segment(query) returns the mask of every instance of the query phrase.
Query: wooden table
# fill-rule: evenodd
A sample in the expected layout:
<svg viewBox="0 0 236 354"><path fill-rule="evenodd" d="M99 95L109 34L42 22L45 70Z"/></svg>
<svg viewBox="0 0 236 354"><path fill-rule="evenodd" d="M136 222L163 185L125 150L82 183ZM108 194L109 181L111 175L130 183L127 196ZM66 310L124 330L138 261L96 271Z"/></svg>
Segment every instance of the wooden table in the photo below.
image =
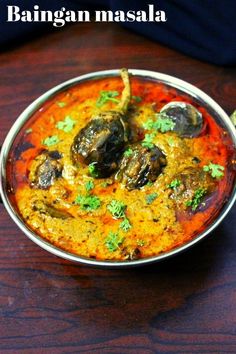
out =
<svg viewBox="0 0 236 354"><path fill-rule="evenodd" d="M118 270L107 270L95 269L62 260L41 249L32 242L15 226L2 205L0 205L0 310L0 353L148 353L236 353L236 211L235 207L210 237L186 253L159 264L134 269ZM218 67L192 59L129 31L114 24L91 24L74 25L50 33L0 54L0 144L19 114L29 103L45 91L62 81L91 71L123 67L148 69L167 73L188 81L202 89L211 96L230 114L236 107L236 69Z"/></svg>

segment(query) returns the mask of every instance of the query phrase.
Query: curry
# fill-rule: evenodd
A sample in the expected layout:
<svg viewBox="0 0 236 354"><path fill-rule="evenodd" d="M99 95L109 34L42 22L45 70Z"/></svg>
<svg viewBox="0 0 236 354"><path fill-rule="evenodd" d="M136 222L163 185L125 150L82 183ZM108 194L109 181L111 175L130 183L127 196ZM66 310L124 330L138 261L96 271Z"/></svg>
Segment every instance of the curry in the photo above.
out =
<svg viewBox="0 0 236 354"><path fill-rule="evenodd" d="M7 168L8 180L12 181L10 193L22 218L29 228L57 247L80 256L102 260L131 260L155 256L180 246L189 241L206 228L219 212L231 191L234 177L234 152L231 139L227 131L216 122L205 107L188 95L157 81L129 75L126 69L121 69L121 77L112 77L86 81L69 88L49 100L32 116L16 139L10 153Z"/></svg>

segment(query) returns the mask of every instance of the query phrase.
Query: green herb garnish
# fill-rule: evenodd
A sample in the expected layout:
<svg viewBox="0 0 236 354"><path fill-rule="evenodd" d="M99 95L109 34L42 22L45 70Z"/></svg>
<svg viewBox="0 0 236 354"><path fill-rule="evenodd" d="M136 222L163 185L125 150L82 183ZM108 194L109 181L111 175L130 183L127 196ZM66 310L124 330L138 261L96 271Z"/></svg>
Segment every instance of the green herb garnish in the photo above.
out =
<svg viewBox="0 0 236 354"><path fill-rule="evenodd" d="M54 135L49 137L48 137L43 140L42 143L47 146L49 147L54 145L58 144L60 140L59 140L58 136Z"/></svg>
<svg viewBox="0 0 236 354"><path fill-rule="evenodd" d="M112 252L116 251L123 242L124 241L124 237L120 236L119 233L111 232L110 231L105 241L105 244L107 248L110 252Z"/></svg>
<svg viewBox="0 0 236 354"><path fill-rule="evenodd" d="M126 232L130 230L132 227L128 219L126 218L120 223L119 228Z"/></svg>
<svg viewBox="0 0 236 354"><path fill-rule="evenodd" d="M172 131L175 126L175 122L169 118L166 114L162 113L158 113L157 116L157 120L155 125L155 129L163 133L167 132L168 131Z"/></svg>
<svg viewBox="0 0 236 354"><path fill-rule="evenodd" d="M152 119L148 119L144 124L143 122L143 126L146 130L150 130L154 128L154 123L155 123Z"/></svg>
<svg viewBox="0 0 236 354"><path fill-rule="evenodd" d="M132 99L138 103L140 103L142 100L143 99L139 96L132 96Z"/></svg>
<svg viewBox="0 0 236 354"><path fill-rule="evenodd" d="M190 200L186 202L186 206L188 207L192 206L191 207L194 212L198 207L201 202L203 197L207 192L206 188L198 188L195 192L193 198Z"/></svg>
<svg viewBox="0 0 236 354"><path fill-rule="evenodd" d="M149 182L145 185L149 187L150 187L154 185L154 182L150 181L147 181Z"/></svg>
<svg viewBox="0 0 236 354"><path fill-rule="evenodd" d="M73 128L75 124L75 122L70 116L66 116L64 120L65 121L59 121L56 125L56 126L59 130L63 130L65 132L70 132Z"/></svg>
<svg viewBox="0 0 236 354"><path fill-rule="evenodd" d="M143 125L144 128L148 130L154 130L159 131L163 133L170 131L172 131L175 125L175 122L168 117L165 113L158 113L156 114L157 120L154 121L150 119L146 122Z"/></svg>
<svg viewBox="0 0 236 354"><path fill-rule="evenodd" d="M92 211L97 209L100 207L101 203L100 199L96 196L92 195L88 195L84 196L77 196L76 201L75 199L75 204L79 204L82 211L83 210L88 211Z"/></svg>
<svg viewBox="0 0 236 354"><path fill-rule="evenodd" d="M96 162L92 162L94 163L89 164L88 169L90 175L95 178L98 177L98 173L96 167Z"/></svg>
<svg viewBox="0 0 236 354"><path fill-rule="evenodd" d="M94 187L94 182L90 180L91 181L86 182L85 187L86 191L88 191L88 192L92 190Z"/></svg>
<svg viewBox="0 0 236 354"><path fill-rule="evenodd" d="M145 137L143 141L142 139L142 146L150 149L154 146L153 141L154 137L155 139L156 133L152 133L150 134L145 134Z"/></svg>
<svg viewBox="0 0 236 354"><path fill-rule="evenodd" d="M148 205L152 204L152 203L158 196L158 194L157 193L153 193L146 196L146 202Z"/></svg>
<svg viewBox="0 0 236 354"><path fill-rule="evenodd" d="M181 181L177 179L175 179L172 181L171 182L167 187L173 189L174 189L180 186L181 185Z"/></svg>
<svg viewBox="0 0 236 354"><path fill-rule="evenodd" d="M55 103L59 106L58 107L62 108L66 106L66 103L61 101L59 101Z"/></svg>
<svg viewBox="0 0 236 354"><path fill-rule="evenodd" d="M129 157L132 156L133 152L134 151L130 148L129 147L126 151L125 149L124 155L125 157Z"/></svg>
<svg viewBox="0 0 236 354"><path fill-rule="evenodd" d="M96 102L96 106L98 107L102 107L103 105L109 101L116 103L119 103L119 99L115 98L115 97L119 96L119 93L116 91L100 91L100 96Z"/></svg>
<svg viewBox="0 0 236 354"><path fill-rule="evenodd" d="M218 164L209 163L209 165L207 165L203 166L203 170L207 172L211 172L210 173L213 178L220 178L224 176L224 167Z"/></svg>
<svg viewBox="0 0 236 354"><path fill-rule="evenodd" d="M109 211L112 215L115 219L125 218L125 211L127 206L121 201L115 200L113 199L109 205L107 205L108 212Z"/></svg>

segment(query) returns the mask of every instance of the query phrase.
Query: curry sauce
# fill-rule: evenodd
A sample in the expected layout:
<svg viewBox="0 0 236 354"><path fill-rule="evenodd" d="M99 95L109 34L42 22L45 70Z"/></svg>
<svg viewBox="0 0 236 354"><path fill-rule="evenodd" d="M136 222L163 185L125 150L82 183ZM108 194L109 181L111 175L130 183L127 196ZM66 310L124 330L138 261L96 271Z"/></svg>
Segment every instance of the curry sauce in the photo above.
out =
<svg viewBox="0 0 236 354"><path fill-rule="evenodd" d="M57 247L77 255L102 260L129 260L154 256L175 248L189 241L206 228L219 212L232 188L234 173L231 167L234 153L230 136L199 103L189 96L159 82L131 76L132 96L125 114L128 131L124 146L115 164L105 177L96 174L96 163L85 163L82 158L75 161L72 157L72 148L76 135L91 122L91 118L104 112L115 111L122 97L123 83L119 77L111 77L82 82L60 93L45 103L30 119L15 141L11 151L7 171L12 190L11 197L14 201L21 216L29 228ZM200 133L196 136L186 137L178 134L168 120L164 120L165 126L157 129L155 123L162 108L170 102L181 102L192 105L200 112L203 122ZM122 164L131 164L135 153L143 155L151 151L156 146L162 159L157 176L129 189L124 180L124 174L119 178ZM37 175L41 170L40 183L45 183L43 170L47 167L51 168L50 183L40 187ZM106 99L100 100L105 95Z"/></svg>

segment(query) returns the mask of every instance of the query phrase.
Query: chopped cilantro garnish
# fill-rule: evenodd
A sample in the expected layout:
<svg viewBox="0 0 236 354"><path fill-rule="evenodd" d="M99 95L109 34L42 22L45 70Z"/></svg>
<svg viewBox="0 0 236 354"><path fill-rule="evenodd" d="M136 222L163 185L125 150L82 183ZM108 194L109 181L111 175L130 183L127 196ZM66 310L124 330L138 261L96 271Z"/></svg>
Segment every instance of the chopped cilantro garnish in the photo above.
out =
<svg viewBox="0 0 236 354"><path fill-rule="evenodd" d="M203 166L203 170L207 172L211 172L210 173L213 178L220 178L224 176L224 167L218 164L209 163L209 165L207 165Z"/></svg>
<svg viewBox="0 0 236 354"><path fill-rule="evenodd" d="M153 186L154 182L150 181L146 184L149 188L150 187Z"/></svg>
<svg viewBox="0 0 236 354"><path fill-rule="evenodd" d="M90 180L91 181L86 182L85 187L86 191L88 191L88 192L92 190L94 187L94 182Z"/></svg>
<svg viewBox="0 0 236 354"><path fill-rule="evenodd" d="M123 202L116 200L112 200L110 204L108 205L107 206L108 211L111 213L114 218L119 219L123 218L124 220L120 223L119 228L126 232L132 227L128 219L125 214L126 208L127 207Z"/></svg>
<svg viewBox="0 0 236 354"><path fill-rule="evenodd" d="M109 205L107 205L108 212L109 211L112 215L115 219L125 218L125 214L126 206L122 201L120 201L113 199Z"/></svg>
<svg viewBox="0 0 236 354"><path fill-rule="evenodd" d="M151 204L158 196L158 194L157 193L153 193L146 196L146 202L147 204Z"/></svg>
<svg viewBox="0 0 236 354"><path fill-rule="evenodd" d="M124 237L120 236L119 233L111 232L110 231L105 241L105 244L107 248L110 252L112 252L116 251L123 242L124 241Z"/></svg>
<svg viewBox="0 0 236 354"><path fill-rule="evenodd" d="M56 126L59 130L63 130L65 132L70 132L73 128L75 124L75 122L70 116L66 116L64 120L65 121L59 121L56 125Z"/></svg>
<svg viewBox="0 0 236 354"><path fill-rule="evenodd" d="M167 116L163 113L158 113L157 116L157 120L155 125L155 129L163 133L173 130L173 129L175 126L175 122L174 122Z"/></svg>
<svg viewBox="0 0 236 354"><path fill-rule="evenodd" d="M156 114L157 120L154 121L150 119L145 123L143 125L144 128L148 130L154 130L159 131L163 133L170 131L172 131L175 125L175 122L168 117L165 113L158 113Z"/></svg>
<svg viewBox="0 0 236 354"><path fill-rule="evenodd" d="M83 210L88 211L92 211L97 209L100 207L101 203L100 199L96 196L92 195L80 196L82 195L76 197L75 204L79 204L82 211Z"/></svg>
<svg viewBox="0 0 236 354"><path fill-rule="evenodd" d="M100 91L100 96L96 102L96 106L99 107L103 106L103 105L109 101L111 101L115 103L119 103L119 99L115 98L120 94L116 91Z"/></svg>
<svg viewBox="0 0 236 354"><path fill-rule="evenodd" d="M132 99L138 103L140 103L142 100L143 99L139 96L132 96Z"/></svg>
<svg viewBox="0 0 236 354"><path fill-rule="evenodd" d="M148 130L149 130L153 129L154 125L155 122L151 119L148 119L144 124L143 122L143 127Z"/></svg>
<svg viewBox="0 0 236 354"><path fill-rule="evenodd" d="M180 186L181 185L181 181L177 179L172 180L171 183L166 187L173 189L174 189Z"/></svg>
<svg viewBox="0 0 236 354"><path fill-rule="evenodd" d="M98 173L96 167L96 162L92 162L94 163L89 164L88 169L90 175L95 178L98 177Z"/></svg>
<svg viewBox="0 0 236 354"><path fill-rule="evenodd" d="M132 156L133 152L133 150L129 147L126 151L125 149L124 156L126 157L128 157Z"/></svg>
<svg viewBox="0 0 236 354"><path fill-rule="evenodd" d="M156 133L152 133L150 134L145 134L145 137L141 144L143 145L141 146L148 148L152 148L154 146L153 141L153 140L156 135Z"/></svg>
<svg viewBox="0 0 236 354"><path fill-rule="evenodd" d="M48 137L43 140L42 143L47 146L49 147L54 145L58 144L60 140L59 140L58 136L54 135L49 137Z"/></svg>
<svg viewBox="0 0 236 354"><path fill-rule="evenodd" d="M193 211L195 211L198 207L201 202L203 197L207 192L208 191L204 188L198 188L195 192L193 197L192 199L187 201L186 204L187 207L189 207L191 206Z"/></svg>
<svg viewBox="0 0 236 354"><path fill-rule="evenodd" d="M126 232L130 230L132 226L131 225L128 219L126 218L120 223L119 228Z"/></svg>
<svg viewBox="0 0 236 354"><path fill-rule="evenodd" d="M61 101L59 101L55 103L59 106L58 107L62 108L66 106L66 103Z"/></svg>

